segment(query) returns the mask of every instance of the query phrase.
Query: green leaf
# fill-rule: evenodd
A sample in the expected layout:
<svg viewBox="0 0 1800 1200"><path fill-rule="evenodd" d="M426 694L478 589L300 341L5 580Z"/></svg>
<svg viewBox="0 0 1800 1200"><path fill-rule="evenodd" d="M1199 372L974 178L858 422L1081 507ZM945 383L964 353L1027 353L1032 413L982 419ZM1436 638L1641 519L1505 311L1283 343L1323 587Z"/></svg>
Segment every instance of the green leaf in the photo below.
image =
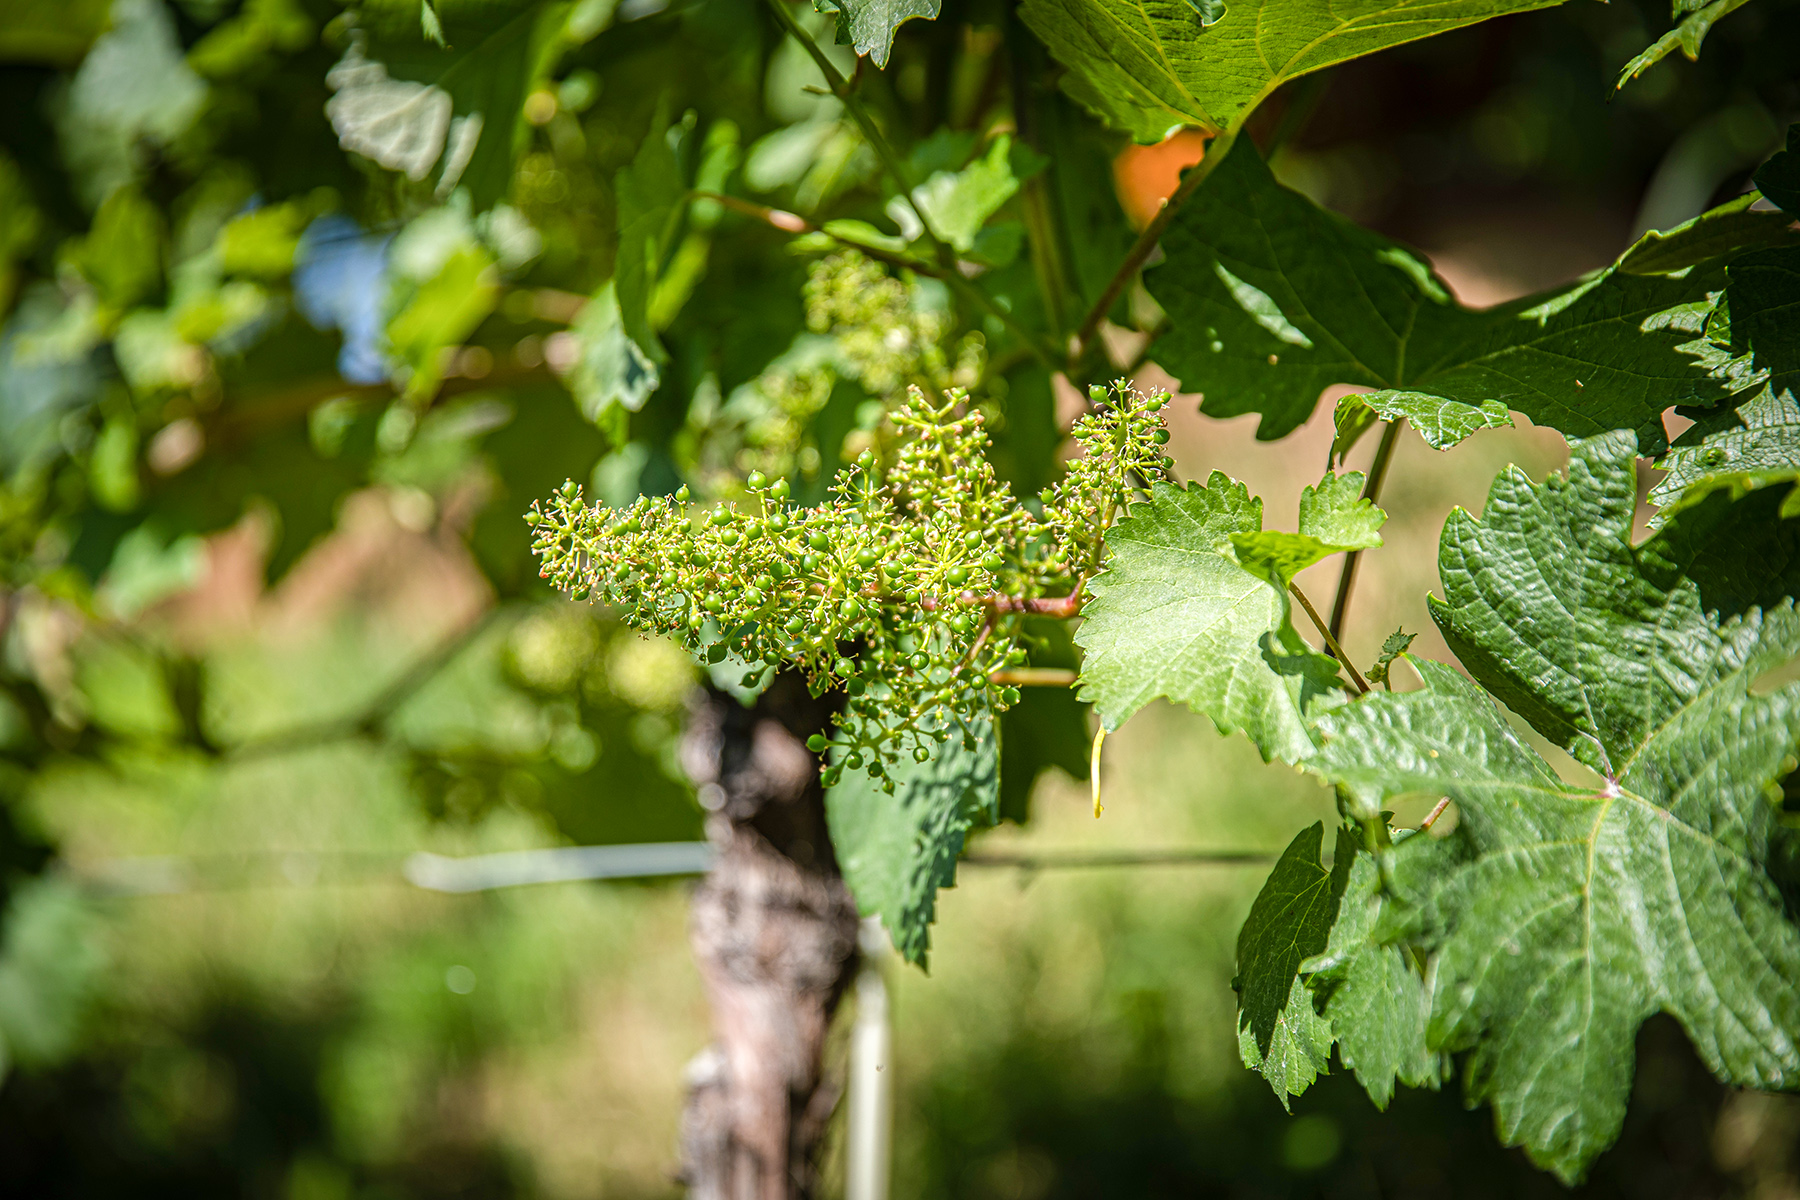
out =
<svg viewBox="0 0 1800 1200"><path fill-rule="evenodd" d="M1233 982L1239 997L1239 1047L1246 1066L1262 1073L1284 1106L1328 1069L1331 1044L1330 1027L1314 1010L1312 996L1299 977L1301 964L1326 949L1353 858L1346 835L1340 830L1334 868L1330 873L1319 863L1324 824L1316 822L1297 835L1277 862L1252 906L1237 941L1237 975Z"/></svg>
<svg viewBox="0 0 1800 1200"><path fill-rule="evenodd" d="M390 253L396 309L385 328L392 353L404 366L406 395L415 400L434 396L442 378L444 350L461 344L495 308L499 290L493 257L476 239L463 206L452 205L426 211L396 237Z"/></svg>
<svg viewBox="0 0 1800 1200"><path fill-rule="evenodd" d="M1792 391L1800 394L1800 245L1760 250L1738 256L1728 265L1728 298L1734 351L1749 348L1756 368L1770 371L1769 384L1777 393ZM1785 221L1786 214L1761 214Z"/></svg>
<svg viewBox="0 0 1800 1200"><path fill-rule="evenodd" d="M1259 102L1289 80L1324 67L1504 14L1553 6L1561 0L1362 0L1324 6L1300 0L1072 0L1024 0L1020 16L1068 69L1064 89L1102 119L1148 144L1184 125L1216 130L1237 129Z"/></svg>
<svg viewBox="0 0 1800 1200"><path fill-rule="evenodd" d="M1742 404L1717 414L1714 419L1688 432L1699 437L1682 436L1656 465L1668 473L1650 492L1649 500L1666 508L1658 523L1677 507L1686 505L1721 487L1741 491L1791 479L1800 480L1800 403L1791 390L1777 394L1767 386Z"/></svg>
<svg viewBox="0 0 1800 1200"><path fill-rule="evenodd" d="M1652 731L1665 724L1716 666L1724 648L1703 603L1702 584L1688 578L1688 558L1664 538L1634 548L1631 539L1636 501L1635 448L1631 434L1622 431L1572 444L1568 475L1535 485L1516 466L1501 473L1492 486L1482 521L1459 509L1451 512L1440 539L1439 570L1446 598L1428 604L1448 643L1476 679L1548 738L1607 777L1617 778Z"/></svg>
<svg viewBox="0 0 1800 1200"><path fill-rule="evenodd" d="M1365 677L1371 683L1381 683L1388 684L1391 690L1390 675L1392 664L1407 651L1417 635L1408 633L1402 628L1387 636L1384 640L1380 655Z"/></svg>
<svg viewBox="0 0 1800 1200"><path fill-rule="evenodd" d="M1684 17L1675 27L1629 61L1622 70L1615 87L1619 89L1679 48L1690 61L1697 60L1703 41L1713 25L1720 19L1744 5L1749 0L1715 0ZM1677 4L1676 11L1678 15L1685 6Z"/></svg>
<svg viewBox="0 0 1800 1200"><path fill-rule="evenodd" d="M919 765L908 756L890 770L893 793L861 770L846 770L840 782L826 791L826 811L831 838L840 866L863 914L879 916L895 947L905 960L925 967L938 890L954 885L956 865L968 832L995 824L998 819L998 754L992 717L982 716L970 724L976 748L966 749L956 729L927 762Z"/></svg>
<svg viewBox="0 0 1800 1200"><path fill-rule="evenodd" d="M1757 198L1753 193L1747 193L1664 232L1648 230L1618 260L1617 268L1625 273L1646 275L1673 274L1704 264L1720 256L1763 247L1775 247L1790 243L1790 219L1779 213L1750 210Z"/></svg>
<svg viewBox="0 0 1800 1200"><path fill-rule="evenodd" d="M660 384L659 368L624 331L614 282L608 281L591 297L569 329L577 340L578 354L574 365L564 380L586 419L604 427L614 406L628 412L638 412Z"/></svg>
<svg viewBox="0 0 1800 1200"><path fill-rule="evenodd" d="M1465 432L1495 423L1503 406L1571 435L1584 436L1619 428L1659 429L1658 415L1672 405L1712 405L1731 389L1699 367L1686 329L1656 327L1653 318L1679 305L1706 302L1724 283L1723 261L1713 259L1678 276L1608 269L1564 289L1477 312L1458 305L1422 258L1278 185L1248 140L1240 139L1175 219L1163 241L1167 261L1146 273L1146 286L1170 316L1171 330L1156 345L1155 358L1190 390L1205 393L1205 410L1219 417L1261 412L1258 438L1279 438L1307 420L1324 388L1337 383L1384 389L1361 400L1376 410L1417 418L1441 448ZM1702 237L1715 221L1736 224L1741 214L1727 212L1698 227Z"/></svg>
<svg viewBox="0 0 1800 1200"><path fill-rule="evenodd" d="M1351 1068L1378 1108L1386 1109L1397 1083L1436 1088L1449 1071L1448 1057L1428 1045L1432 989L1402 938L1417 937L1418 897L1457 862L1461 842L1438 842L1408 829L1393 832L1396 844L1389 856L1394 883L1384 890L1373 856L1361 852L1340 832L1337 855L1352 862L1325 953L1300 964L1317 1003L1321 1000L1344 1066Z"/></svg>
<svg viewBox="0 0 1800 1200"><path fill-rule="evenodd" d="M895 32L902 23L913 18L935 19L939 14L940 0L813 0L817 12L838 15L837 43L853 46L859 55L866 55L879 68L887 65Z"/></svg>
<svg viewBox="0 0 1800 1200"><path fill-rule="evenodd" d="M1387 515L1362 495L1364 476L1357 472L1342 475L1327 474L1318 485L1304 488L1299 503L1299 533L1264 531L1231 534L1231 542L1238 560L1246 569L1263 576L1283 588L1303 570L1335 553L1378 547L1383 543L1379 531Z"/></svg>
<svg viewBox="0 0 1800 1200"><path fill-rule="evenodd" d="M1643 709L1656 715L1619 759L1617 776L1589 789L1563 783L1474 686L1448 667L1420 662L1424 691L1374 694L1320 718L1321 750L1310 766L1348 791L1364 814L1407 792L1449 796L1459 807L1457 832L1474 861L1448 875L1429 900L1432 1010L1427 1044L1433 1052L1466 1052L1465 1095L1493 1103L1499 1135L1571 1184L1618 1134L1631 1088L1635 1031L1658 1010L1676 1016L1713 1072L1738 1087L1786 1088L1800 1081L1800 938L1764 865L1776 816L1765 795L1800 743L1800 683L1758 694L1756 678L1800 652L1800 620L1788 606L1715 626L1701 618L1663 626L1665 688L1640 689ZM1655 615L1623 607L1581 647L1595 661L1617 660L1618 647L1656 634ZM1490 571L1521 598L1537 595L1538 580L1500 556ZM1586 559L1580 529L1545 530L1538 517L1531 529L1558 538L1565 557ZM1348 1006L1332 1016L1341 1033L1361 1018ZM1682 583L1686 612L1699 612L1691 583Z"/></svg>
<svg viewBox="0 0 1800 1200"><path fill-rule="evenodd" d="M1115 729L1150 700L1167 696L1209 716L1223 733L1244 731L1267 757L1299 762L1312 749L1305 716L1313 706L1337 695L1336 663L1308 648L1290 626L1285 588L1237 562L1232 536L1260 532L1263 506L1242 485L1215 471L1206 486L1154 484L1151 502L1138 506L1108 532L1108 569L1089 584L1090 596L1076 640L1085 651L1080 695L1095 705L1106 728Z"/></svg>
<svg viewBox="0 0 1800 1200"><path fill-rule="evenodd" d="M986 155L957 171L939 170L913 190L912 197L921 215L938 237L965 253L973 248L978 235L989 218L1016 193L1020 185L1012 170L1010 159L1011 137L1003 134L992 142Z"/></svg>
<svg viewBox="0 0 1800 1200"><path fill-rule="evenodd" d="M1337 431L1332 450L1333 459L1340 462L1363 434L1381 420L1407 419L1433 449L1449 449L1480 429L1510 427L1513 423L1505 404L1491 399L1474 406L1423 393L1384 391L1371 393L1349 393L1339 399L1334 418Z"/></svg>
<svg viewBox="0 0 1800 1200"><path fill-rule="evenodd" d="M1800 216L1800 123L1788 128L1785 149L1774 154L1754 173L1753 182L1766 198L1793 216Z"/></svg>
<svg viewBox="0 0 1800 1200"><path fill-rule="evenodd" d="M618 248L615 272L616 296L624 331L644 357L659 364L668 358L651 322L650 307L666 256L671 252L687 188L674 153L666 111L662 106L630 164L619 171L615 182L618 210Z"/></svg>
<svg viewBox="0 0 1800 1200"><path fill-rule="evenodd" d="M1020 702L999 715L1000 771L999 812L1002 819L1022 823L1028 819L1033 785L1043 772L1055 767L1077 782L1088 782L1092 735L1089 719L1090 706L1080 701L1072 687L1035 686L1023 688ZM1066 621L1026 617L1023 637L1032 667L1074 669L1079 663Z"/></svg>
<svg viewBox="0 0 1800 1200"><path fill-rule="evenodd" d="M544 76L559 43L570 5L542 0L444 0L433 8L449 47L432 44L423 34L418 0L384 0L359 9L358 37L326 78L334 94L325 108L342 146L418 182L435 172L440 198L459 186L469 189L475 211L485 211L510 193L515 159L524 142L523 102Z"/></svg>
<svg viewBox="0 0 1800 1200"><path fill-rule="evenodd" d="M162 213L134 187L124 187L113 192L100 206L88 234L68 250L72 262L92 282L102 301L117 313L147 301L162 289L165 233Z"/></svg>

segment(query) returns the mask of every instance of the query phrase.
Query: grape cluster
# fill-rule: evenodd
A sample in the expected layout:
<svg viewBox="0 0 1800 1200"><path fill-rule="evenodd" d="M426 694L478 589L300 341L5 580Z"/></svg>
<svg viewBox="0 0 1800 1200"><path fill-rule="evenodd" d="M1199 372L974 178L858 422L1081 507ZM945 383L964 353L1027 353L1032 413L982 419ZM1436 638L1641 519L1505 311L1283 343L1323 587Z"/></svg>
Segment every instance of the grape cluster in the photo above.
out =
<svg viewBox="0 0 1800 1200"><path fill-rule="evenodd" d="M1092 392L1093 408L1072 430L1082 452L1034 508L1020 503L993 472L982 417L956 389L935 405L917 388L894 414L889 463L866 450L835 480L827 502L807 510L788 505L789 482L752 472L744 482L750 504L693 505L685 486L672 497L642 497L620 510L588 505L572 481L527 513L543 576L575 598L609 604L635 629L673 636L710 664L734 655L749 666L743 684L754 686L783 664L803 672L816 694L844 687L847 707L831 740L841 748L825 771L828 785L847 767L886 777L904 753L926 762L932 749L986 712L1005 709L1020 698L1001 673L1026 661L1019 628L1029 612L1073 613L1086 578L1098 568L1105 530L1133 491L1167 474L1162 411L1169 397L1136 393L1122 382Z"/></svg>

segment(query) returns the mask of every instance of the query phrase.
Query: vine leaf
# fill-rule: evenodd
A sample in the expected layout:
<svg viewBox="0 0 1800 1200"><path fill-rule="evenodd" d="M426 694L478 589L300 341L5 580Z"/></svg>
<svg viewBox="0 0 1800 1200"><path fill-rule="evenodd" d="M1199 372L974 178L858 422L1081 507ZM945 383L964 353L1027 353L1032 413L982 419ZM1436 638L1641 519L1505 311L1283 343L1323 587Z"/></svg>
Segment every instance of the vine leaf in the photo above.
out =
<svg viewBox="0 0 1800 1200"><path fill-rule="evenodd" d="M1664 727L1737 653L1713 622L1704 588L1717 582L1692 569L1691 552L1662 535L1637 548L1630 542L1636 498L1633 435L1619 431L1572 444L1568 474L1535 485L1516 466L1501 473L1492 485L1482 521L1459 509L1452 511L1441 534L1439 564L1445 599L1428 601L1432 616L1462 663L1480 683L1550 740L1608 778L1618 778L1635 759L1652 731Z"/></svg>
<svg viewBox="0 0 1800 1200"><path fill-rule="evenodd" d="M652 297L665 258L671 248L687 189L671 141L666 104L660 104L650 128L630 163L620 169L616 177L618 246L614 278L616 299L623 331L644 359L662 364L668 357L653 327L650 312Z"/></svg>
<svg viewBox="0 0 1800 1200"><path fill-rule="evenodd" d="M1420 907L1415 900L1461 858L1461 842L1440 842L1410 830L1396 830L1390 860L1394 880L1392 892L1383 889L1373 856L1361 852L1340 832L1336 855L1350 862L1337 917L1324 952L1299 966L1332 1028L1342 1063L1352 1070L1378 1108L1386 1109L1398 1081L1414 1087L1437 1087L1448 1072L1447 1056L1430 1048L1427 1037L1432 997L1432 981L1423 977L1401 939L1416 935ZM1395 894L1407 896L1409 903L1396 903Z"/></svg>
<svg viewBox="0 0 1800 1200"><path fill-rule="evenodd" d="M1379 531L1387 515L1362 495L1365 477L1357 471L1341 475L1328 474L1316 485L1303 488L1299 505L1298 532L1262 531L1231 534L1231 542L1238 560L1246 569L1264 576L1283 589L1300 572L1335 553L1379 547L1383 543Z"/></svg>
<svg viewBox="0 0 1800 1200"><path fill-rule="evenodd" d="M465 186L477 212L504 199L511 187L514 162L524 138L523 106L527 95L547 69L568 14L568 5L540 0L446 0L433 8L449 46L434 44L423 34L419 5L368 5L359 10L357 41L326 77L335 94L325 108L342 146L419 182L436 170L440 195Z"/></svg>
<svg viewBox="0 0 1800 1200"><path fill-rule="evenodd" d="M1753 179L1756 186L1768 200L1792 215L1800 216L1800 123L1788 128L1785 148L1772 155L1754 174Z"/></svg>
<svg viewBox="0 0 1800 1200"><path fill-rule="evenodd" d="M1390 675L1393 663L1408 650L1417 635L1408 633L1402 628L1387 636L1384 640L1379 657L1366 674L1366 678L1371 683L1387 683L1391 689Z"/></svg>
<svg viewBox="0 0 1800 1200"><path fill-rule="evenodd" d="M838 16L837 43L852 46L859 55L866 55L879 68L887 65L895 32L902 23L913 18L934 19L938 16L941 0L813 0L817 12Z"/></svg>
<svg viewBox="0 0 1800 1200"><path fill-rule="evenodd" d="M1724 259L1712 258L1674 274L1609 268L1566 288L1478 312L1460 306L1422 258L1278 185L1248 139L1238 139L1203 187L1178 213L1163 240L1167 261L1146 273L1146 285L1171 318L1171 329L1156 345L1155 358L1190 390L1204 392L1206 411L1221 416L1262 413L1258 438L1281 438L1308 418L1327 385L1348 384L1381 389L1361 402L1423 423L1440 446L1497 419L1500 406L1577 437L1622 427L1659 431L1659 414L1670 405L1712 406L1734 389L1702 368L1686 328L1657 325L1657 316L1682 305L1705 304L1725 284ZM1703 217L1679 242L1690 249L1725 223L1736 229L1752 217L1757 237L1790 239L1781 213L1746 214L1729 207Z"/></svg>
<svg viewBox="0 0 1800 1200"><path fill-rule="evenodd" d="M1147 143L1159 141L1177 127L1194 126L1214 131L1237 128L1259 102L1287 81L1334 64L1501 15L1553 6L1561 0L1356 0L1323 6L1303 0L1066 0L1024 0L1020 16L1068 69L1064 89L1103 120Z"/></svg>
<svg viewBox="0 0 1800 1200"><path fill-rule="evenodd" d="M1701 422L1677 440L1657 466L1668 473L1651 490L1649 500L1665 507L1656 522L1665 523L1673 514L1722 488L1738 494L1755 488L1788 481L1800 482L1800 403L1791 390L1778 394L1766 387L1744 403Z"/></svg>
<svg viewBox="0 0 1800 1200"><path fill-rule="evenodd" d="M1679 48L1690 61L1697 60L1704 40L1713 25L1720 19L1744 5L1749 0L1717 0L1701 5L1679 1L1674 5L1677 15L1689 10L1676 26L1629 61L1623 68L1615 88L1619 89Z"/></svg>
<svg viewBox="0 0 1800 1200"><path fill-rule="evenodd" d="M1316 1012L1310 992L1300 977L1301 964L1327 948L1353 857L1344 832L1340 831L1334 869L1329 872L1319 863L1324 824L1317 822L1300 832L1281 855L1252 906L1237 942L1237 975L1232 984L1239 997L1239 1044L1244 1064L1262 1074L1284 1106L1328 1069L1332 1040L1329 1023Z"/></svg>
<svg viewBox="0 0 1800 1200"><path fill-rule="evenodd" d="M907 962L926 966L938 889L954 886L957 861L969 832L998 823L998 750L992 717L985 716L970 724L976 740L972 751L954 731L925 764L905 758L889 771L896 790L890 794L864 771L846 771L839 783L827 790L825 799L829 833L843 873L863 915L878 915L897 950Z"/></svg>
<svg viewBox="0 0 1800 1200"><path fill-rule="evenodd" d="M1755 251L1736 257L1728 267L1727 299L1731 316L1732 350L1750 350L1755 368L1769 371L1769 385L1777 392L1800 392L1800 247L1790 246ZM1763 214L1786 220L1787 214Z"/></svg>
<svg viewBox="0 0 1800 1200"><path fill-rule="evenodd" d="M1473 861L1447 875L1426 905L1437 933L1425 945L1434 954L1428 1049L1467 1053L1466 1094L1493 1103L1499 1136L1572 1184L1619 1132L1632 1082L1635 1029L1658 1010L1676 1017L1714 1073L1736 1086L1784 1089L1800 1081L1800 936L1765 868L1771 840L1781 832L1766 794L1800 741L1800 682L1758 694L1756 678L1800 653L1800 626L1791 605L1714 625L1702 619L1665 629L1672 690L1648 703L1662 718L1622 750L1621 774L1592 789L1566 784L1507 724L1485 694L1447 666L1419 662L1424 691L1375 694L1320 718L1322 747L1310 766L1347 791L1365 814L1406 792L1449 796L1459 807L1457 832ZM1615 610L1613 629L1593 628L1582 646L1597 663L1618 661L1619 649L1648 628L1645 613L1628 603ZM1534 573L1501 554L1489 574L1547 605ZM1587 559L1579 528L1563 531L1567 558ZM1362 1020L1348 1004L1331 1018L1341 1034ZM1676 586L1697 613L1692 584Z"/></svg>
<svg viewBox="0 0 1800 1200"><path fill-rule="evenodd" d="M1340 462L1362 435L1379 420L1407 419L1428 445L1435 449L1448 449L1481 429L1508 427L1514 425L1505 403L1490 399L1473 405L1425 393L1400 391L1348 394L1339 399L1334 419L1337 431L1331 454Z"/></svg>
<svg viewBox="0 0 1800 1200"><path fill-rule="evenodd" d="M1244 731L1266 756L1298 761L1311 752L1305 714L1339 695L1336 662L1311 650L1291 628L1284 584L1246 568L1237 560L1233 536L1261 533L1263 504L1241 484L1215 471L1205 486L1155 483L1150 501L1135 508L1108 532L1108 569L1089 584L1090 597L1076 640L1086 653L1081 678L1082 698L1094 704L1106 729L1115 729L1150 700L1167 696L1209 716L1223 733Z"/></svg>

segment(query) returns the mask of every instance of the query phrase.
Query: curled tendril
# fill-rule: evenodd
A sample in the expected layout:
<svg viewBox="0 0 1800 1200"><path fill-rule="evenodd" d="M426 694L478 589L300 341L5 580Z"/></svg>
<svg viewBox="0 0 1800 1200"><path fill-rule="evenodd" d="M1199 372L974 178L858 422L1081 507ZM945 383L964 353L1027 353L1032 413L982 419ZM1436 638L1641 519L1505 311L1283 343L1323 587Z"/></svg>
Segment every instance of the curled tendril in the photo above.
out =
<svg viewBox="0 0 1800 1200"><path fill-rule="evenodd" d="M882 777L908 753L920 759L979 715L1016 704L1019 693L992 676L1026 660L1019 633L1026 614L1074 614L1086 580L1099 566L1105 532L1132 492L1166 476L1164 394L1143 395L1120 383L1092 391L1093 409L1071 432L1082 452L1033 508L1017 500L989 463L983 419L958 388L934 404L916 387L892 417L891 460L882 463L868 450L837 477L826 502L812 509L788 506L789 484L754 472L745 481L751 504L696 505L682 488L674 497L642 497L620 510L587 504L572 481L527 513L543 577L573 597L611 605L635 629L672 636L705 661L717 663L734 654L747 665L746 686L783 666L801 671L816 694L843 686L848 701L832 740L842 749L825 772L828 784L846 767Z"/></svg>

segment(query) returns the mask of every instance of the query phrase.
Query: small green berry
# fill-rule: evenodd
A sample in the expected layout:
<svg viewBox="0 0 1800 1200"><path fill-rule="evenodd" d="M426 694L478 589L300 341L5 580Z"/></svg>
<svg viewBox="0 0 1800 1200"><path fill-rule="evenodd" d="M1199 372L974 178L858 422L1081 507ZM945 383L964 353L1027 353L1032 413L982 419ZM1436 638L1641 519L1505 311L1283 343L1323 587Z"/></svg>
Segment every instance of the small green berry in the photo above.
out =
<svg viewBox="0 0 1800 1200"><path fill-rule="evenodd" d="M923 763L928 762L931 757L931 752L925 747L921 746L915 748L911 754L916 762Z"/></svg>
<svg viewBox="0 0 1800 1200"><path fill-rule="evenodd" d="M831 541L829 535L822 530L816 530L807 538L807 544L814 550L822 553L827 552L831 549Z"/></svg>
<svg viewBox="0 0 1800 1200"><path fill-rule="evenodd" d="M953 587L961 587L968 582L970 575L968 568L963 566L958 566L951 569L946 576L947 582Z"/></svg>
<svg viewBox="0 0 1800 1200"><path fill-rule="evenodd" d="M753 469L745 479L746 486L752 490L760 490L767 484L767 479L763 472Z"/></svg>
<svg viewBox="0 0 1800 1200"><path fill-rule="evenodd" d="M880 556L875 550L865 548L857 553L856 558L858 565L865 569L875 567L880 561Z"/></svg>
<svg viewBox="0 0 1800 1200"><path fill-rule="evenodd" d="M829 744L826 738L821 734L815 733L806 740L807 748L816 754L825 752Z"/></svg>
<svg viewBox="0 0 1800 1200"><path fill-rule="evenodd" d="M845 657L838 657L833 664L833 672L841 677L848 678L856 674L857 670L856 664L851 660Z"/></svg>
<svg viewBox="0 0 1800 1200"><path fill-rule="evenodd" d="M1003 703L1009 707L1018 704L1021 698L1021 692L1015 687L1008 686L1001 690L1000 697Z"/></svg>
<svg viewBox="0 0 1800 1200"><path fill-rule="evenodd" d="M687 486L684 484L679 487L675 493L675 499L679 502L686 503L690 498L690 492Z"/></svg>
<svg viewBox="0 0 1800 1200"><path fill-rule="evenodd" d="M790 492L790 486L786 478L777 478L769 489L770 494L778 500L785 500Z"/></svg>

